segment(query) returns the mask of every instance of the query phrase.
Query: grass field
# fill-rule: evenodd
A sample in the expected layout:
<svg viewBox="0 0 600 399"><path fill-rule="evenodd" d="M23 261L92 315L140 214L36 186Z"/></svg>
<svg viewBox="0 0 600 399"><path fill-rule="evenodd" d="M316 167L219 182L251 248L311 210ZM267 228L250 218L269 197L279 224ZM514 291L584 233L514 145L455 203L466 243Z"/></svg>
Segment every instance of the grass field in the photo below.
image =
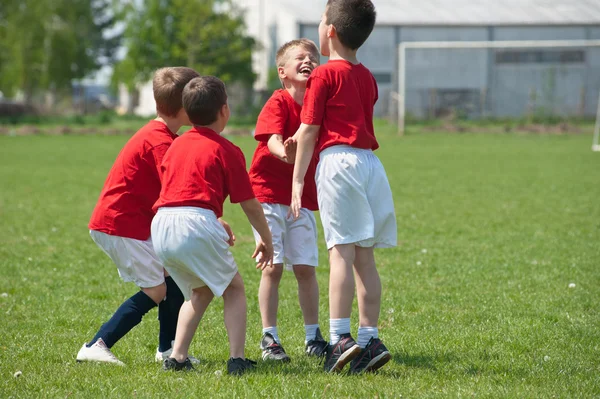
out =
<svg viewBox="0 0 600 399"><path fill-rule="evenodd" d="M270 366L260 363L257 371L239 379L224 374L228 349L222 318L222 301L215 301L209 309L192 344L192 352L203 360L196 373L165 373L152 361L157 343L156 309L112 350L128 367L75 363L77 350L136 288L120 282L115 267L90 239L86 226L105 177L126 136L0 137L0 397L48 398L131 397L360 397L600 397L600 155L590 152L590 135L413 134L400 139L381 127L379 155L385 165L394 191L400 243L399 248L376 252L384 289L379 331L395 358L377 374L361 376L325 375L317 362L302 355L304 333L292 274L285 274L281 289L279 334L293 362L284 366ZM249 307L247 357L259 359L260 320L256 295L260 276L249 257L253 244L250 228L239 207L226 204L225 215L239 237L233 251L246 284ZM327 259L321 235L318 277L321 288L320 324L328 332L327 289L328 274ZM255 143L248 137L233 137L250 158ZM358 324L353 314L353 332Z"/></svg>

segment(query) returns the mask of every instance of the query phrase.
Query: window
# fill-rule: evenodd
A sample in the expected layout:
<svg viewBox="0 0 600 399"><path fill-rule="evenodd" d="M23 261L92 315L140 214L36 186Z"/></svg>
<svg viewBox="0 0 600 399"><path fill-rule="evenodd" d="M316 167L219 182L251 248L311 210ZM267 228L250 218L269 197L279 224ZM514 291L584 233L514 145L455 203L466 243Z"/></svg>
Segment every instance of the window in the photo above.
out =
<svg viewBox="0 0 600 399"><path fill-rule="evenodd" d="M373 75L378 84L390 84L392 81L392 77L391 73L373 73Z"/></svg>
<svg viewBox="0 0 600 399"><path fill-rule="evenodd" d="M582 50L507 50L509 51L502 50L496 52L496 64L519 64L542 63L558 63L562 64L585 63L585 52Z"/></svg>

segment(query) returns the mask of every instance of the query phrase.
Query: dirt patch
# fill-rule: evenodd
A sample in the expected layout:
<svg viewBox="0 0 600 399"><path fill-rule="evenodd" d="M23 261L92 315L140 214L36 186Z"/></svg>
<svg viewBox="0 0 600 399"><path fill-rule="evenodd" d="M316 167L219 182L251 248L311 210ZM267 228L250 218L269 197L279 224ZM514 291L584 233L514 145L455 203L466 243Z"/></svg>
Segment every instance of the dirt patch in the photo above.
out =
<svg viewBox="0 0 600 399"><path fill-rule="evenodd" d="M426 126L421 128L422 131L429 132L469 133L488 133L493 134L510 133L554 135L575 134L581 134L586 131L579 125L569 123L549 124L538 124L534 123L526 124L506 124L484 125L452 123L445 123L438 126Z"/></svg>

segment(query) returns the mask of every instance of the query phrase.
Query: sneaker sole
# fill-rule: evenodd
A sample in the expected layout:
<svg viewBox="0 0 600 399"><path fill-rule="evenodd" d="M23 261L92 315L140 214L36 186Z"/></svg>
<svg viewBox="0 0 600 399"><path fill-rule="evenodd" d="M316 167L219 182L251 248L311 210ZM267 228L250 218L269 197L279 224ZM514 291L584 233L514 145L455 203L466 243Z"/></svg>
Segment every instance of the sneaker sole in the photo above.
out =
<svg viewBox="0 0 600 399"><path fill-rule="evenodd" d="M98 363L108 364L112 364L120 366L124 366L126 365L122 362L121 361L117 362L100 360L92 359L76 359L76 362L79 363L91 362Z"/></svg>
<svg viewBox="0 0 600 399"><path fill-rule="evenodd" d="M345 366L348 363L358 356L360 354L361 350L360 346L357 344L351 348L344 352L328 372L331 373L336 373L341 371Z"/></svg>
<svg viewBox="0 0 600 399"><path fill-rule="evenodd" d="M262 356L262 360L265 362L275 362L288 363L292 360L291 359L290 357L279 359L270 358L269 356Z"/></svg>
<svg viewBox="0 0 600 399"><path fill-rule="evenodd" d="M384 366L385 364L391 360L391 354L387 351L382 353L370 361L366 367L365 368L363 372L373 372Z"/></svg>

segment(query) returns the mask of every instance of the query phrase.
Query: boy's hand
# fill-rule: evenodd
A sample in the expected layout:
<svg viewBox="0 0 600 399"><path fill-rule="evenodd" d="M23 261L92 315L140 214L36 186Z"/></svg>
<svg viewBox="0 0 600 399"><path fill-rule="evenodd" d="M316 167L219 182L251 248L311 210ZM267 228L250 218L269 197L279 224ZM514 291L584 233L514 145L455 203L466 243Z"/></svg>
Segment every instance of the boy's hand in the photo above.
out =
<svg viewBox="0 0 600 399"><path fill-rule="evenodd" d="M297 145L297 140L293 137L291 137L284 141L285 157L285 159L287 163L293 164L295 161Z"/></svg>
<svg viewBox="0 0 600 399"><path fill-rule="evenodd" d="M304 183L301 183L293 181L292 186L292 195L290 207L288 213L288 217L293 217L296 221L300 215L300 211L302 204L301 198L303 193L303 189Z"/></svg>
<svg viewBox="0 0 600 399"><path fill-rule="evenodd" d="M220 218L218 220L219 222L223 227L226 231L229 237L229 239L227 241L230 246L234 246L236 238L229 224Z"/></svg>
<svg viewBox="0 0 600 399"><path fill-rule="evenodd" d="M257 258L258 256L258 261L256 265L256 269L264 270L268 266L272 268L273 266L273 260L274 252L273 247L271 243L266 243L261 239L257 244L254 253L252 254L252 258Z"/></svg>

